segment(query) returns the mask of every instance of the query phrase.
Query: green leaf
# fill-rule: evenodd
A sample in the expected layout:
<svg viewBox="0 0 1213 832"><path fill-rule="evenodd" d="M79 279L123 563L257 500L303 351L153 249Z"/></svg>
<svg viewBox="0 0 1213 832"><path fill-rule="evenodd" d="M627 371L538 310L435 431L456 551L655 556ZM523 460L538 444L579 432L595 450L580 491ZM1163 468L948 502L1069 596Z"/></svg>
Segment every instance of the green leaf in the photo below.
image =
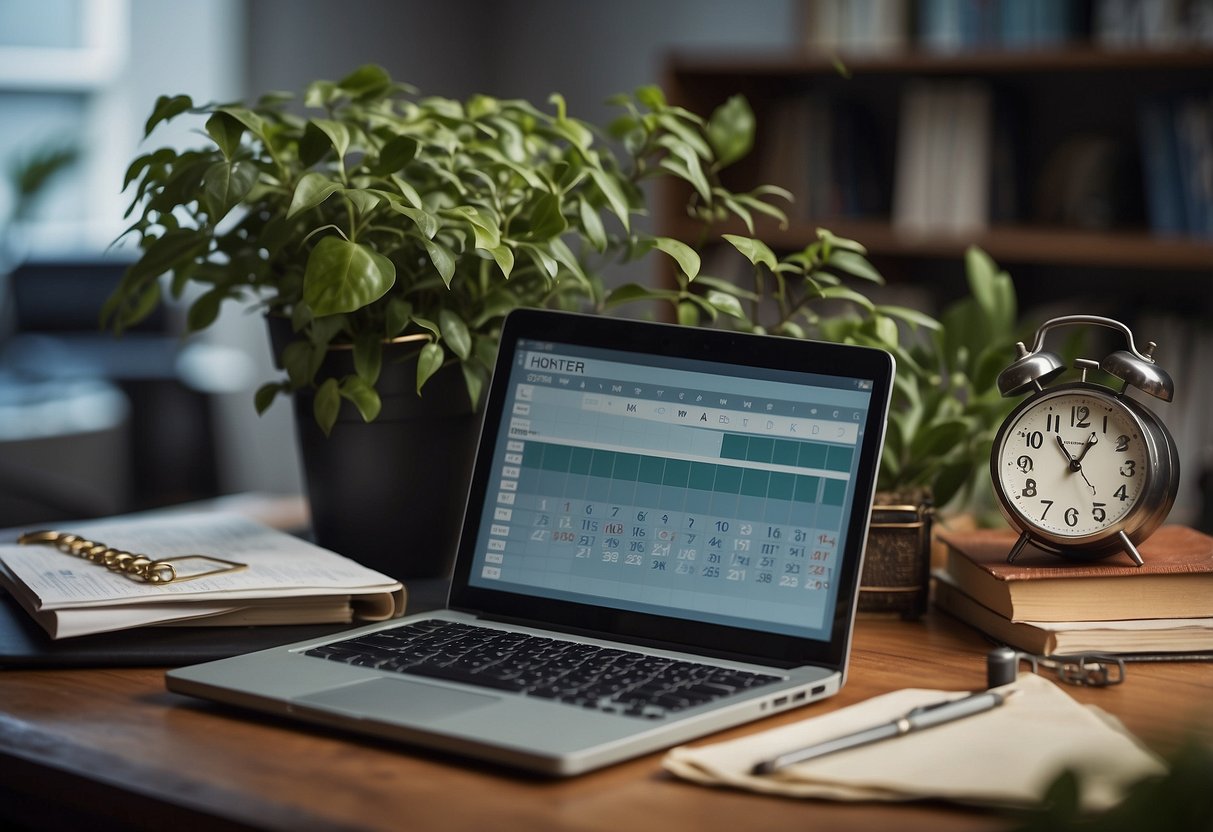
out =
<svg viewBox="0 0 1213 832"><path fill-rule="evenodd" d="M192 261L206 252L208 245L208 241L205 235L192 229L174 229L167 232L151 244L131 267L129 272L133 279L155 278L182 264Z"/></svg>
<svg viewBox="0 0 1213 832"><path fill-rule="evenodd" d="M604 226L598 212L584 198L578 197L578 206L581 223L586 236L597 251L605 252L608 242Z"/></svg>
<svg viewBox="0 0 1213 832"><path fill-rule="evenodd" d="M816 233L819 240L831 249L845 249L862 255L866 255L866 248L858 242L837 236L827 229L821 228L817 228Z"/></svg>
<svg viewBox="0 0 1213 832"><path fill-rule="evenodd" d="M840 299L850 301L868 310L872 310L875 307L871 300L864 295L852 289L842 286L829 286L821 289L820 296L824 298ZM893 323L887 318L882 319Z"/></svg>
<svg viewBox="0 0 1213 832"><path fill-rule="evenodd" d="M934 318L915 309L894 305L875 305L874 310L880 314L899 319L916 326L933 331L938 331L942 329L942 324Z"/></svg>
<svg viewBox="0 0 1213 832"><path fill-rule="evenodd" d="M220 289L213 289L200 296L190 305L187 316L187 331L194 332L204 329L212 324L218 316L222 301L226 298L226 293Z"/></svg>
<svg viewBox="0 0 1213 832"><path fill-rule="evenodd" d="M500 224L484 210L473 206L461 205L450 209L446 209L441 213L468 222L472 227L476 240L476 247L486 250L490 250L500 244Z"/></svg>
<svg viewBox="0 0 1213 832"><path fill-rule="evenodd" d="M612 290L607 297L605 303L607 308L612 308L627 303L641 301L676 301L681 296L677 291L654 289L638 283L626 283Z"/></svg>
<svg viewBox="0 0 1213 832"><path fill-rule="evenodd" d="M454 253L447 247L436 241L427 239L423 239L422 241L434 265L445 284L449 288L454 275L456 260Z"/></svg>
<svg viewBox="0 0 1213 832"><path fill-rule="evenodd" d="M357 377L370 384L374 384L378 379L381 371L383 348L382 341L377 333L372 332L361 333L354 339L353 350L353 357L355 370Z"/></svg>
<svg viewBox="0 0 1213 832"><path fill-rule="evenodd" d="M378 175L385 175L395 173L399 171L415 158L420 146L419 142L410 136L404 135L399 135L388 141L381 149L378 162L374 167L374 172Z"/></svg>
<svg viewBox="0 0 1213 832"><path fill-rule="evenodd" d="M157 99L152 112L145 124L145 139L160 122L169 120L180 114L193 108L192 99L187 95L180 95L172 96L162 95Z"/></svg>
<svg viewBox="0 0 1213 832"><path fill-rule="evenodd" d="M323 349L316 349L308 340L296 340L289 343L283 350L281 356L282 365L287 374L293 388L301 388L310 385L323 357Z"/></svg>
<svg viewBox="0 0 1213 832"><path fill-rule="evenodd" d="M704 160L710 160L714 153L708 143L695 128L673 114L663 112L657 115L657 122L664 128L678 137L683 143L692 148L699 157Z"/></svg>
<svg viewBox="0 0 1213 832"><path fill-rule="evenodd" d="M261 116L247 108L239 107L223 107L216 110L227 114L241 123L252 133L264 143L269 144L265 128L265 123Z"/></svg>
<svg viewBox="0 0 1213 832"><path fill-rule="evenodd" d="M685 301L678 304L677 309L677 313L678 323L685 326L698 326L700 322L700 311L698 306L694 303Z"/></svg>
<svg viewBox="0 0 1213 832"><path fill-rule="evenodd" d="M326 436L330 435L340 410L340 390L337 380L329 377L316 391L313 403L313 414L317 423Z"/></svg>
<svg viewBox="0 0 1213 832"><path fill-rule="evenodd" d="M465 360L470 356L472 343L471 337L466 324L460 316L448 309L442 309L439 313L439 327L443 337L450 348L461 360Z"/></svg>
<svg viewBox="0 0 1213 832"><path fill-rule="evenodd" d="M520 246L532 259L544 274L551 278L555 278L559 270L559 264L555 258L541 247L533 244L525 243Z"/></svg>
<svg viewBox="0 0 1213 832"><path fill-rule="evenodd" d="M694 149L672 137L666 136L659 142L677 158L667 157L661 160L661 166L689 182L693 186L704 201L710 203L712 199L711 188L699 158Z"/></svg>
<svg viewBox="0 0 1213 832"><path fill-rule="evenodd" d="M655 85L646 85L638 88L635 92L636 99L647 107L653 110L663 109L666 105L666 101L665 96L661 88Z"/></svg>
<svg viewBox="0 0 1213 832"><path fill-rule="evenodd" d="M410 219L425 238L432 239L438 232L440 225L437 217L424 209L414 208L398 204L394 202L389 202L390 207L394 210Z"/></svg>
<svg viewBox="0 0 1213 832"><path fill-rule="evenodd" d="M558 195L550 193L542 193L534 200L530 215L529 237L538 240L546 240L560 235L567 229L568 224L561 210L561 202Z"/></svg>
<svg viewBox="0 0 1213 832"><path fill-rule="evenodd" d="M883 278L875 268L862 255L852 251L844 250L832 250L826 262L827 266L854 276L880 284L884 282Z"/></svg>
<svg viewBox="0 0 1213 832"><path fill-rule="evenodd" d="M509 278L515 263L515 256L512 250L508 245L503 244L489 250L505 278Z"/></svg>
<svg viewBox="0 0 1213 832"><path fill-rule="evenodd" d="M319 241L309 256L305 270L303 299L318 317L361 309L384 295L395 282L395 266L388 258L364 245L336 236L326 236Z"/></svg>
<svg viewBox="0 0 1213 832"><path fill-rule="evenodd" d="M303 175L296 186L288 211L288 218L292 218L302 212L308 210L321 204L334 193L342 189L341 184L330 180L327 175L317 172L310 172Z"/></svg>
<svg viewBox="0 0 1213 832"><path fill-rule="evenodd" d="M589 167L589 173L595 184L606 199L611 210L620 220L625 230L629 230L629 212L627 199L620 184L610 175L598 167Z"/></svg>
<svg viewBox="0 0 1213 832"><path fill-rule="evenodd" d="M967 422L960 420L949 420L930 425L916 435L911 443L911 454L917 458L928 458L944 454L963 443L970 433L971 427Z"/></svg>
<svg viewBox="0 0 1213 832"><path fill-rule="evenodd" d="M351 96L356 98L376 95L385 91L392 86L392 80L389 74L379 65L368 64L360 67L337 82L337 87Z"/></svg>
<svg viewBox="0 0 1213 832"><path fill-rule="evenodd" d="M874 315L872 321L875 334L880 343L889 348L894 348L898 346L899 340L899 331L895 321L891 318L881 315Z"/></svg>
<svg viewBox="0 0 1213 832"><path fill-rule="evenodd" d="M393 338L400 334L407 326L411 317L413 309L410 303L398 297L393 297L389 299L385 313L385 338Z"/></svg>
<svg viewBox="0 0 1213 832"><path fill-rule="evenodd" d="M126 286L126 281L124 277L122 289L109 297L102 308L100 317L104 325L112 325L116 333L120 333L126 328L134 325L146 318L159 303L161 298L161 284L155 280L150 280L138 288Z"/></svg>
<svg viewBox="0 0 1213 832"><path fill-rule="evenodd" d="M947 505L960 491L968 482L973 473L974 467L968 460L955 462L942 466L931 482L932 493L936 505L941 508Z"/></svg>
<svg viewBox="0 0 1213 832"><path fill-rule="evenodd" d="M709 304L716 309L736 319L743 320L747 319L739 300L733 295L718 291L712 290L707 293L706 299Z"/></svg>
<svg viewBox="0 0 1213 832"><path fill-rule="evenodd" d="M390 178L407 201L415 208L424 208L424 203L422 198L414 186L398 175L393 174Z"/></svg>
<svg viewBox="0 0 1213 832"><path fill-rule="evenodd" d="M265 413L272 404L279 392L283 390L283 385L275 382L263 384L255 393L254 398L254 403L256 411L259 415Z"/></svg>
<svg viewBox="0 0 1213 832"><path fill-rule="evenodd" d="M207 121L205 126L207 132L223 153L226 158L230 160L240 148L240 140L244 130L243 125L226 113L216 111Z"/></svg>
<svg viewBox="0 0 1213 832"><path fill-rule="evenodd" d="M477 408L484 385L484 378L476 369L465 362L460 365L464 378L466 387L471 405L475 409Z"/></svg>
<svg viewBox="0 0 1213 832"><path fill-rule="evenodd" d="M353 376L345 378L340 386L340 395L355 405L359 412L364 422L371 422L378 416L381 410L381 399L374 387L360 376Z"/></svg>
<svg viewBox="0 0 1213 832"><path fill-rule="evenodd" d="M724 167L745 156L753 146L755 127L755 120L753 112L744 96L734 95L712 113L707 125L708 139L715 151L719 167Z"/></svg>
<svg viewBox="0 0 1213 832"><path fill-rule="evenodd" d="M217 223L223 218L248 195L258 180L259 172L255 164L249 161L225 161L215 163L206 172L203 178L203 194L212 223Z"/></svg>
<svg viewBox="0 0 1213 832"><path fill-rule="evenodd" d="M313 119L312 123L327 136L339 159L343 159L348 152L350 141L349 129L343 123L328 119Z"/></svg>
<svg viewBox="0 0 1213 832"><path fill-rule="evenodd" d="M444 360L444 351L438 344L431 342L424 345L418 357L417 366L417 377L416 392L420 396L422 392L422 388L428 379L441 368Z"/></svg>
<svg viewBox="0 0 1213 832"><path fill-rule="evenodd" d="M965 254L966 275L970 290L978 305L988 320L993 320L997 314L996 297L994 283L997 267L987 253L975 246L970 246Z"/></svg>
<svg viewBox="0 0 1213 832"><path fill-rule="evenodd" d="M754 265L766 265L772 272L778 268L778 261L772 250L763 242L753 238L730 234L723 234L723 238L729 242Z"/></svg>
<svg viewBox="0 0 1213 832"><path fill-rule="evenodd" d="M370 190L358 188L344 188L341 192L344 199L353 206L359 216L365 216L375 209L381 201L380 197Z"/></svg>
<svg viewBox="0 0 1213 832"><path fill-rule="evenodd" d="M698 275L701 263L699 255L689 246L677 240L667 237L655 237L653 241L656 248L673 258L688 279L693 280Z"/></svg>

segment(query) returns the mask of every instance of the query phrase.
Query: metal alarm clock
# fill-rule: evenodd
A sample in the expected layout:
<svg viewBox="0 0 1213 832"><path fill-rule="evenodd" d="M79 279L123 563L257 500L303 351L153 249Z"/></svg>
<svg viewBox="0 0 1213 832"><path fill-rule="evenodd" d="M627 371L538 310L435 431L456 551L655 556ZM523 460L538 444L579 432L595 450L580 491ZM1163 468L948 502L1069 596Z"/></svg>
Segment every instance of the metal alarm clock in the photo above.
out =
<svg viewBox="0 0 1213 832"><path fill-rule="evenodd" d="M1018 342L1016 360L998 375L998 388L1004 397L1031 394L1010 413L995 437L991 457L991 473L996 497L1005 516L1021 534L1007 559L1012 562L1029 542L1046 551L1071 559L1094 560L1123 551L1140 567L1144 562L1136 546L1161 525L1173 506L1179 482L1179 461L1174 441L1164 424L1146 407L1126 395L1129 386L1168 403L1174 396L1173 380L1151 358L1156 344L1150 341L1143 352L1137 350L1131 329L1116 320L1092 315L1072 315L1051 319L1038 328L1031 351ZM1058 355L1044 349L1045 334L1058 327L1083 324L1109 328L1124 334L1128 349L1113 352L1101 361L1077 359L1082 380L1046 388L1042 386L1067 370ZM1088 371L1097 368L1124 382L1119 391L1087 379Z"/></svg>

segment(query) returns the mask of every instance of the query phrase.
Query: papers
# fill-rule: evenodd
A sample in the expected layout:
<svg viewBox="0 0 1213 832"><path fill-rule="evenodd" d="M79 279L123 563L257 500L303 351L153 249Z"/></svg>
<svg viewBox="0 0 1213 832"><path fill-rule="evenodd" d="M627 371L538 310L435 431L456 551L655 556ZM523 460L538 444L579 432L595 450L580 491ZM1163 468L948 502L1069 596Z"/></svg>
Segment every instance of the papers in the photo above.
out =
<svg viewBox="0 0 1213 832"><path fill-rule="evenodd" d="M967 694L914 688L893 692L822 716L728 742L670 750L663 766L678 776L707 785L729 786L776 795L847 800L881 800L944 799L967 804L1017 806L1036 805L1051 782L1068 767L1076 771L1082 784L1081 802L1084 809L1100 811L1118 803L1127 787L1145 777L1165 773L1165 766L1110 716L1097 709L1080 705L1055 685L1036 675L1023 675L1014 683L995 690L1017 691L1003 706L971 717L893 739L794 765L771 775L752 775L753 764L788 751L898 718L912 708Z"/></svg>
<svg viewBox="0 0 1213 832"><path fill-rule="evenodd" d="M47 546L0 545L0 582L53 638L179 622L200 625L338 623L360 619L381 620L404 614L405 591L398 581L310 543L236 515L206 514L121 518L72 525L67 531L122 549L166 560L189 554L203 554L247 564L247 568L195 579L156 585L142 583Z"/></svg>

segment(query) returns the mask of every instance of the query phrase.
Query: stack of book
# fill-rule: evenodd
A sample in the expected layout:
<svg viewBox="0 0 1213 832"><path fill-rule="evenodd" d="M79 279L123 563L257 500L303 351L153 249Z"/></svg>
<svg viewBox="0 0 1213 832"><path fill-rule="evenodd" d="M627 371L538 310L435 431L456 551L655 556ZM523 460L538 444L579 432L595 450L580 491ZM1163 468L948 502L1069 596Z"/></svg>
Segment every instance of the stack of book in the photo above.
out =
<svg viewBox="0 0 1213 832"><path fill-rule="evenodd" d="M940 535L947 545L946 567L936 571L934 604L1005 644L1034 654L1105 653L1180 653L1213 652L1213 537L1178 525L1164 527L1138 546L1146 565L1136 568L1125 554L1094 561L1068 561L1028 546L1012 565L1005 561L1018 536L1010 530L988 530Z"/></svg>

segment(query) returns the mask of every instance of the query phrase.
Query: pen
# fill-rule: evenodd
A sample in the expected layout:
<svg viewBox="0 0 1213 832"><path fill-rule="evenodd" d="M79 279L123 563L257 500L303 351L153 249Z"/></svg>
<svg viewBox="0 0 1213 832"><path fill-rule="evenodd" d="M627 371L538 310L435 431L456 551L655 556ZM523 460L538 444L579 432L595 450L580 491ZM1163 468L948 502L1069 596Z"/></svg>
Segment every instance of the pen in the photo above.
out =
<svg viewBox="0 0 1213 832"><path fill-rule="evenodd" d="M758 763L752 768L752 773L758 775L770 774L784 767L848 749L877 742L954 721L990 710L1003 704L1008 696L1001 693L985 691L957 699L916 707L895 720L789 752Z"/></svg>

